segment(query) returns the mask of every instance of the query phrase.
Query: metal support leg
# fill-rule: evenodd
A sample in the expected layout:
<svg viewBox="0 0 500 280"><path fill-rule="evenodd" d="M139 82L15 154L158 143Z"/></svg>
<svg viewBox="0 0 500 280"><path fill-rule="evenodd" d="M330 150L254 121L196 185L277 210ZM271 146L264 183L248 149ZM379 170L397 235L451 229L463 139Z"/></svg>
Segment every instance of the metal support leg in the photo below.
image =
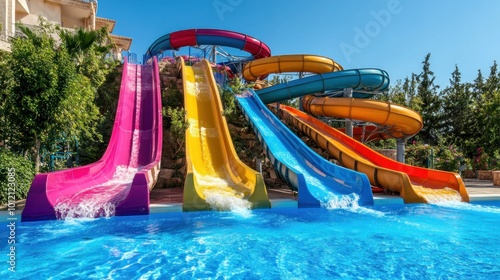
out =
<svg viewBox="0 0 500 280"><path fill-rule="evenodd" d="M348 136L353 137L353 123L351 119L345 119L345 132ZM343 97L350 98L352 98L353 94L353 90L352 88L348 88L344 90L344 92Z"/></svg>
<svg viewBox="0 0 500 280"><path fill-rule="evenodd" d="M397 161L403 163L405 163L405 138L398 138L397 141Z"/></svg>

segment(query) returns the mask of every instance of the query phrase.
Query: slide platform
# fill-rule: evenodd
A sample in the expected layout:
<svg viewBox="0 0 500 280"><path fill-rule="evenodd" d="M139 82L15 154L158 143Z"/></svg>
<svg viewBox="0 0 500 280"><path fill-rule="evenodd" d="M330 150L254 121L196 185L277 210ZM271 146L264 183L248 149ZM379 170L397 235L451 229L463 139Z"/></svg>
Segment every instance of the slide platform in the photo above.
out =
<svg viewBox="0 0 500 280"><path fill-rule="evenodd" d="M345 204L357 200L360 205L373 205L373 196L368 179L365 174L359 173L328 162L309 148L274 115L262 102L251 89L237 96L237 100L245 116L252 126L264 148L266 154L277 172L288 184L293 190L298 191L298 208L309 207L332 206L339 203Z"/></svg>
<svg viewBox="0 0 500 280"><path fill-rule="evenodd" d="M33 181L26 200L26 205L22 214L22 221L86 217L90 218L117 215L130 215L149 214L149 193L156 181L160 165L162 146L162 109L160 84L157 60L155 58L152 65L140 65L124 63L121 85L114 126L108 146L103 156L99 161L85 166L37 175Z"/></svg>
<svg viewBox="0 0 500 280"><path fill-rule="evenodd" d="M186 117L189 123L189 127L186 132L186 143L187 175L184 186L183 205L183 211L216 210L230 210L231 201L233 197L237 201L246 200L251 203L251 208L271 208L264 182L261 174L247 166L239 159L234 148L223 112L222 103L210 65L206 59L192 66L186 66L182 58L181 59L184 94L184 102L187 113Z"/></svg>

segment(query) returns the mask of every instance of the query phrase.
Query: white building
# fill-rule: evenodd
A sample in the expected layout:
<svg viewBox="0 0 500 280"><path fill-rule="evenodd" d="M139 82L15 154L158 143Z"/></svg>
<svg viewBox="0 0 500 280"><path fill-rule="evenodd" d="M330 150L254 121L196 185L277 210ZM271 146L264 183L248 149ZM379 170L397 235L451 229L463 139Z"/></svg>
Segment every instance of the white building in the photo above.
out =
<svg viewBox="0 0 500 280"><path fill-rule="evenodd" d="M116 22L113 20L96 17L98 5L97 0L0 0L0 49L10 51L10 45L7 38L14 36L15 32L15 23L20 22L26 25L38 25L38 18L41 16L51 23L59 25L63 27L73 29L82 27L88 30L92 30L99 29L104 26L107 26L110 33L112 32ZM128 51L132 42L131 38L110 34L117 48L115 51L118 55L123 51Z"/></svg>

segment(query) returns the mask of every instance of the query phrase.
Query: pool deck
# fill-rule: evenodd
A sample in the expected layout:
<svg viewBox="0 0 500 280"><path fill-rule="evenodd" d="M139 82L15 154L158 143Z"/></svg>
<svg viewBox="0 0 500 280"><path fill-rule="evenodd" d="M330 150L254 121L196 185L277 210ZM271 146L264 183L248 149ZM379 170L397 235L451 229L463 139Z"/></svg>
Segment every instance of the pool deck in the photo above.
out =
<svg viewBox="0 0 500 280"><path fill-rule="evenodd" d="M151 213L179 211L182 211L182 189L179 188L175 189L153 189L150 196L150 201L151 205L150 209ZM492 180L464 179L464 182L471 202L482 201L500 200L500 186L494 186ZM268 189L268 195L271 201L272 208L297 208L297 200L293 195L292 191L286 188L280 189ZM374 194L374 205L404 204L403 199L399 196L383 194Z"/></svg>
<svg viewBox="0 0 500 280"><path fill-rule="evenodd" d="M153 189L150 193L150 213L169 212L178 212L182 211L183 188L172 188L170 189ZM471 202L480 201L489 201L496 200L500 201L500 186L494 186L491 180L463 179ZM271 201L272 208L297 208L297 201L291 190L285 188L280 189L268 189L268 195ZM374 194L374 205L403 204L403 199L398 196L383 194ZM20 214L25 205L25 200L20 200L16 202L16 214ZM0 214L6 214L6 206L0 206Z"/></svg>

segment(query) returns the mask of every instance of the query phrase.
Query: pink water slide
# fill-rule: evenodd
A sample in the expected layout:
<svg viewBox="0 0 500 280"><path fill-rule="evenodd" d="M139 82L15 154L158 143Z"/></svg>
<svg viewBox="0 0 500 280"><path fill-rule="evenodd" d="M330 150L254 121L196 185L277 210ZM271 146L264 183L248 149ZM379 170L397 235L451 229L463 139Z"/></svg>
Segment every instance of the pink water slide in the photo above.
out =
<svg viewBox="0 0 500 280"><path fill-rule="evenodd" d="M156 57L151 65L140 65L124 62L118 105L113 129L109 143L103 157L97 162L83 166L55 172L40 174L35 177L28 194L25 208L22 214L22 221L28 221L85 217L98 217L118 215L132 215L149 214L149 191L154 186L159 171L162 147L162 108L158 64Z"/></svg>

